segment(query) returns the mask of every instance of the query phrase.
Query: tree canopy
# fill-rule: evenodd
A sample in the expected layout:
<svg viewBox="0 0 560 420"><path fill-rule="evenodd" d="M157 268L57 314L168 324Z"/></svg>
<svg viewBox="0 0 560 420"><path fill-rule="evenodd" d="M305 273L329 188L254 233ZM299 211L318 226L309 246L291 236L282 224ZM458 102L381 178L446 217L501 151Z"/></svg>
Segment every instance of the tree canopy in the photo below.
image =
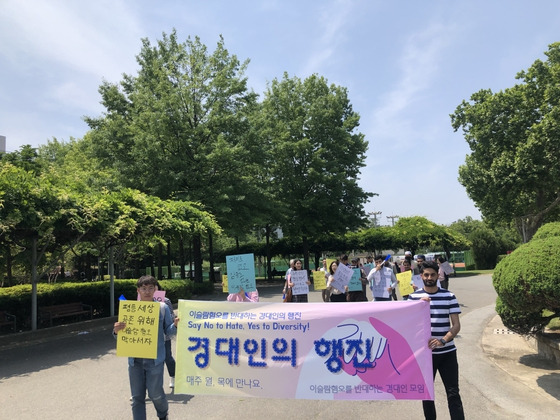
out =
<svg viewBox="0 0 560 420"><path fill-rule="evenodd" d="M529 240L537 229L546 221L557 220L560 201L560 43L551 44L546 54L546 61L536 60L528 70L519 72L516 77L521 82L512 87L496 93L488 89L480 90L472 95L469 102L463 101L451 116L454 131L461 129L471 150L464 165L459 168L459 180L482 213L490 222L516 222L517 227L525 242Z"/></svg>

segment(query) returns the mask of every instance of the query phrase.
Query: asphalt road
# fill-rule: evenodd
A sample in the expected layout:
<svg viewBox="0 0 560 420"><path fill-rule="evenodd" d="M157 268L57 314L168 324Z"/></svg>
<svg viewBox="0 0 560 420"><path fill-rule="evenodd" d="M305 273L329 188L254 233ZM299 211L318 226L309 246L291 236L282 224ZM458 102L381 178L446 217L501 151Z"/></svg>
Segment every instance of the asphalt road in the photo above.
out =
<svg viewBox="0 0 560 420"><path fill-rule="evenodd" d="M106 326L85 331L76 331L56 337L48 337L33 343L21 343L16 346L0 348L0 419L37 420L64 419L101 419L114 420L131 418L127 364L127 359L115 356L115 340L110 333L113 324L108 321ZM519 364L513 363L509 373L484 352L482 342L486 328L486 341L501 340L499 336L489 338L487 326L495 317L494 307L495 295L489 275L451 279L450 288L457 295L463 311L461 318L462 330L456 340L458 349L461 394L467 419L557 419L560 408L558 393L553 389L558 383L558 378L551 382L543 382L543 387L531 386L513 371ZM169 392L170 419L264 419L269 420L290 418L295 419L423 419L421 403L417 401L325 401L291 400L175 395ZM438 377L435 383L438 418L449 419L444 390ZM282 285L259 288L262 301L280 301ZM321 301L320 292L310 292L310 301ZM154 408L148 403L148 418L156 418ZM208 299L222 300L225 296L217 293ZM531 351L519 348L513 357ZM169 381L166 372L165 385Z"/></svg>

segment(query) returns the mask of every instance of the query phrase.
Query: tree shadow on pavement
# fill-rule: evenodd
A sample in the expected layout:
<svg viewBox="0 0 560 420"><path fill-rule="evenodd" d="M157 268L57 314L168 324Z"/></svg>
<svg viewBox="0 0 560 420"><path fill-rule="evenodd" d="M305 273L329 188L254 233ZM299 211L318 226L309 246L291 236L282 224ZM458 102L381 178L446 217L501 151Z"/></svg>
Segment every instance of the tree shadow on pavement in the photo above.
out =
<svg viewBox="0 0 560 420"><path fill-rule="evenodd" d="M40 342L36 342L0 351L0 381L15 376L21 376L58 366L63 366L75 361L83 359L98 359L106 355L116 348L116 341L111 334L111 326L106 330L88 333L80 333L53 339L46 339Z"/></svg>
<svg viewBox="0 0 560 420"><path fill-rule="evenodd" d="M537 383L539 386L541 388L554 398L560 401L560 373L550 373L542 376L537 379Z"/></svg>

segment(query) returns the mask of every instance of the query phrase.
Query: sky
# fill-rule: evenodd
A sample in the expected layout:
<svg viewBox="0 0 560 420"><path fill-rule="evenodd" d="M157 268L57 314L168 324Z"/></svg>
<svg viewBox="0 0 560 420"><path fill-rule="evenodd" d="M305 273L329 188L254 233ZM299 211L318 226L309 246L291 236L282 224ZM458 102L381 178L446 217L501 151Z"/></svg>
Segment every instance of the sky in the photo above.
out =
<svg viewBox="0 0 560 420"><path fill-rule="evenodd" d="M124 74L137 74L136 56L140 51L142 37L154 43L175 28L180 41L197 36L213 52L221 34L227 49L241 60L251 60L246 72L249 87L262 97L270 81L282 78L284 72L303 80L313 74L323 76L331 83L347 88L352 107L360 116L360 131L370 145L358 184L366 191L378 194L365 205L366 213L381 212L376 217L380 225L392 225L391 217L423 216L436 223L446 225L468 216L480 220L482 216L458 180L458 169L470 151L461 132L452 131L450 116L461 102L483 88L497 92L517 84L516 74L532 65L536 59L545 60L549 44L560 41L560 3L556 0L473 0L469 1L365 0L221 0L196 1L192 0L104 0L88 1L56 0L0 0L0 135L6 136L7 152L19 150L22 145L40 146L55 138L61 141L81 138L89 130L82 117L98 117L104 112L97 89L103 81L118 83Z"/></svg>

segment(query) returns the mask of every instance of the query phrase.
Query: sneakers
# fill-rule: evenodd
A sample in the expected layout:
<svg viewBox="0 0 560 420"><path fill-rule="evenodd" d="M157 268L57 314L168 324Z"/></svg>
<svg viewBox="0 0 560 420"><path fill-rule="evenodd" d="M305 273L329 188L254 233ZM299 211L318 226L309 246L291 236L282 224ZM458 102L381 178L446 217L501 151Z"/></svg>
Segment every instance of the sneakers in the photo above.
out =
<svg viewBox="0 0 560 420"><path fill-rule="evenodd" d="M175 379L174 377L170 377L170 381L169 386L170 388L174 388Z"/></svg>

